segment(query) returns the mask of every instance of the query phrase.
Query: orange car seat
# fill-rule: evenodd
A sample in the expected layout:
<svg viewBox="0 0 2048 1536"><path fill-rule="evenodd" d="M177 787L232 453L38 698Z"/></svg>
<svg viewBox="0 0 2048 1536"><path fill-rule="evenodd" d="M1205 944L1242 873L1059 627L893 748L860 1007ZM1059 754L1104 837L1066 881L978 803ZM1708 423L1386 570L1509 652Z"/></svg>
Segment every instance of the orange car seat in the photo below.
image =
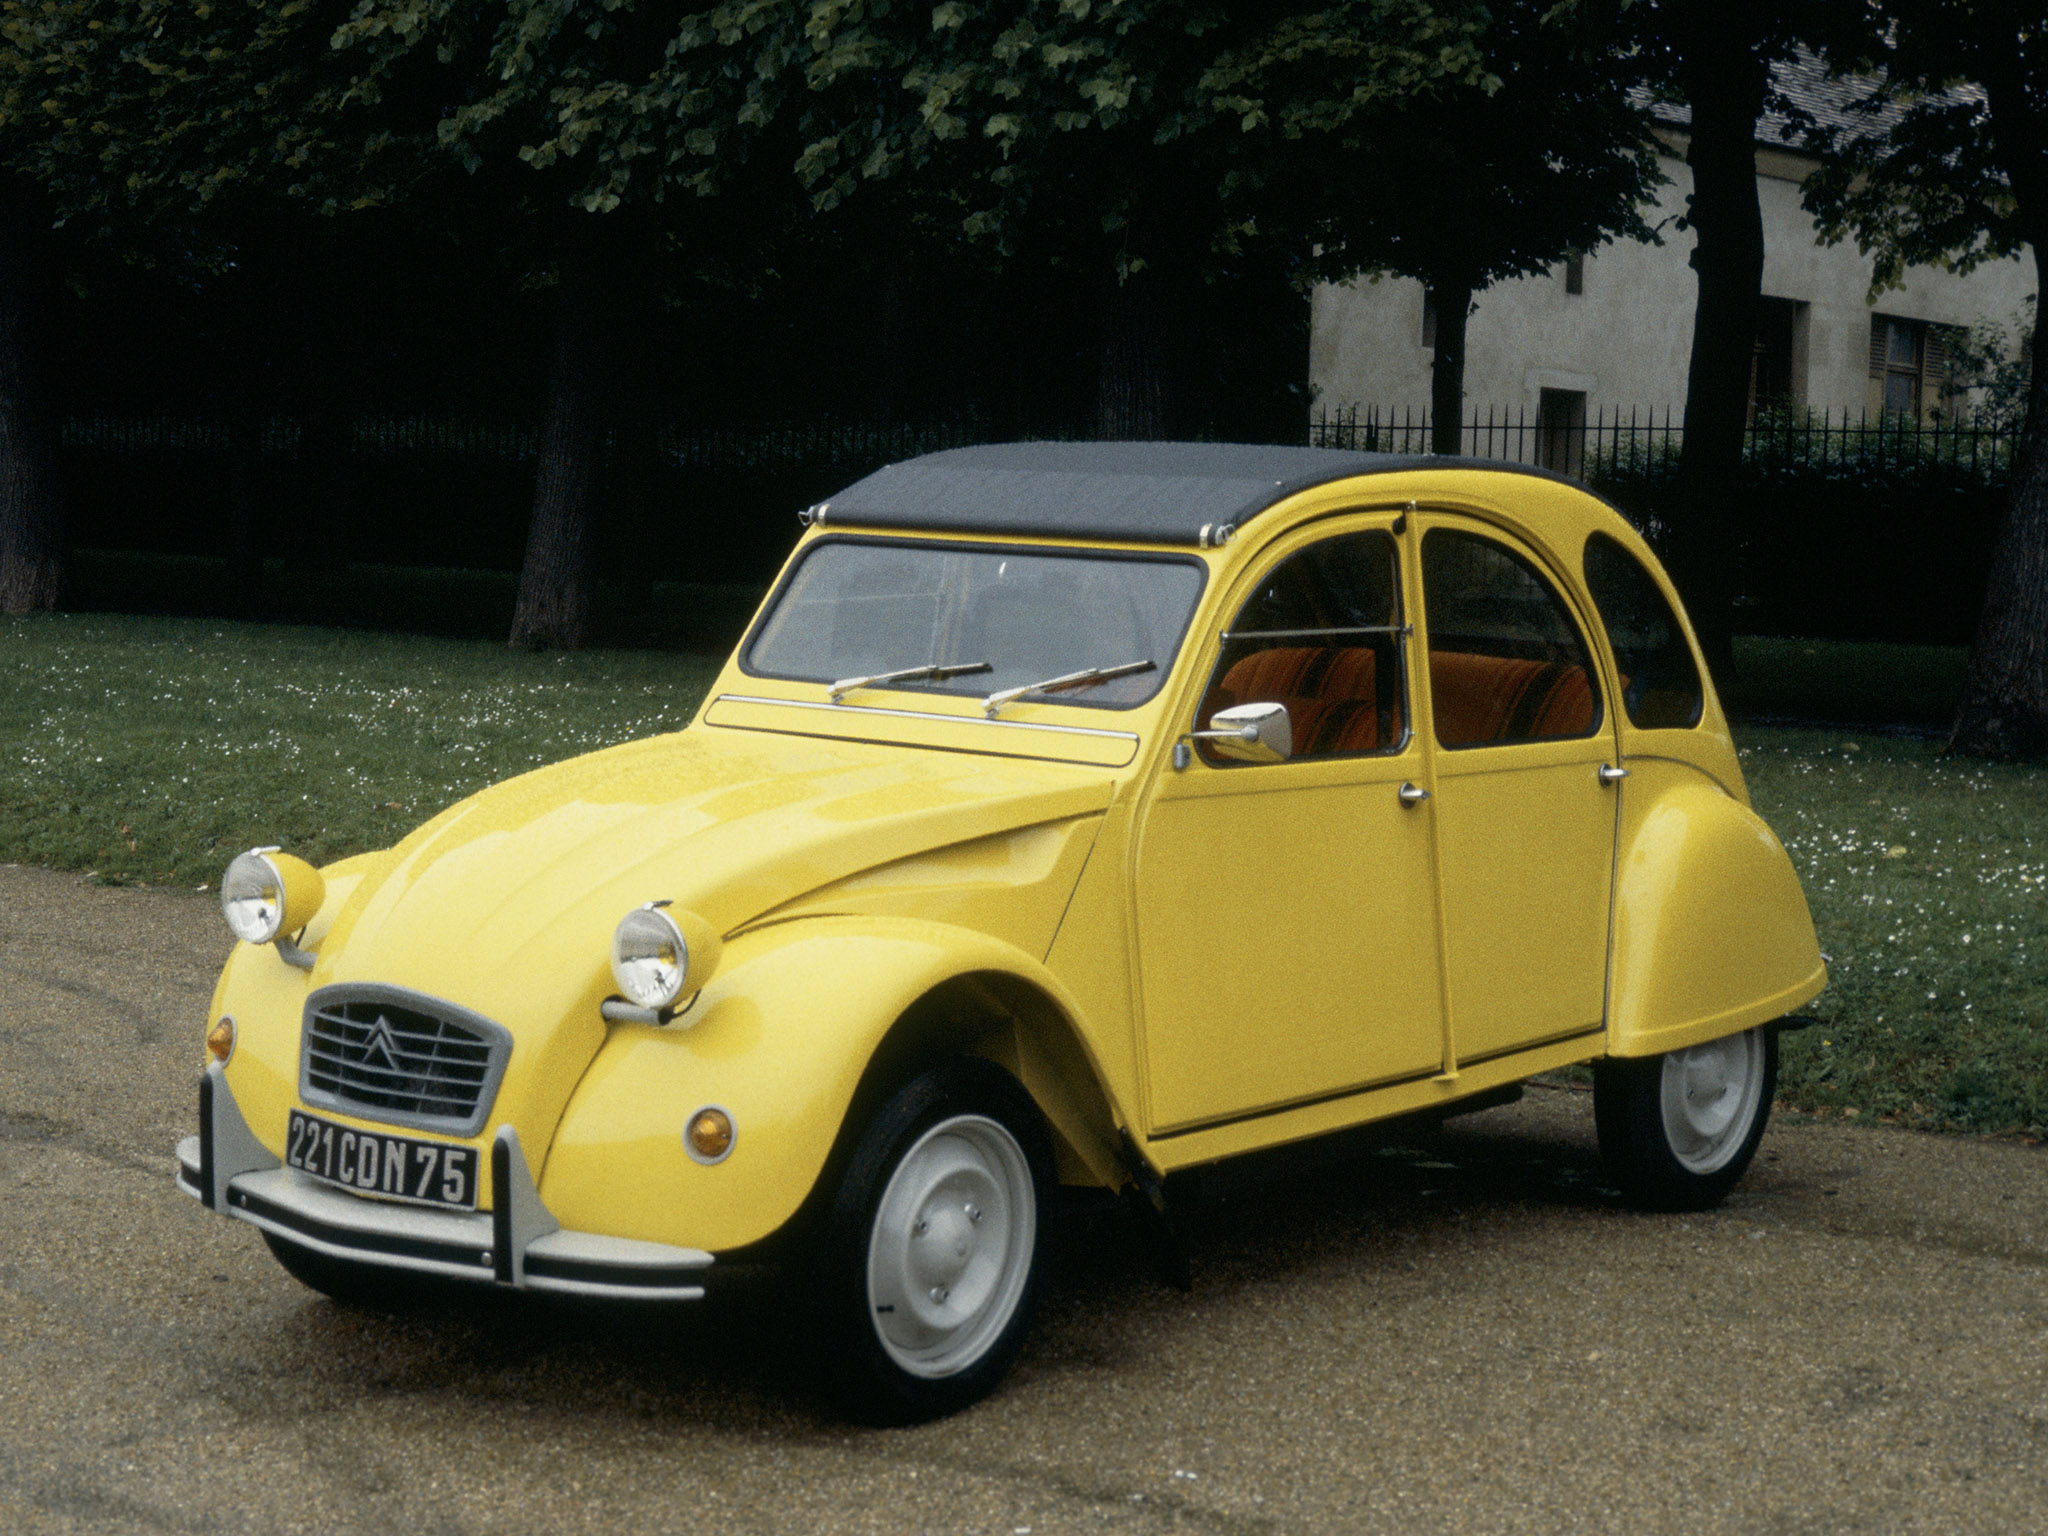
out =
<svg viewBox="0 0 2048 1536"><path fill-rule="evenodd" d="M1430 660L1432 699L1438 740L1448 745L1586 735L1596 719L1593 692L1584 668L1574 665L1452 651L1432 651Z"/></svg>

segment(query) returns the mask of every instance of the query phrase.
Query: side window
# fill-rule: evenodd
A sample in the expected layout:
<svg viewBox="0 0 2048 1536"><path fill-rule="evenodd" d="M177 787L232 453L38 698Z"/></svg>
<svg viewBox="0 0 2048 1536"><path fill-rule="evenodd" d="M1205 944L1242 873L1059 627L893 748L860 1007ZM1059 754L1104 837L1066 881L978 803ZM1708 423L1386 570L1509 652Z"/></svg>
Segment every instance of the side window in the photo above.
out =
<svg viewBox="0 0 2048 1536"><path fill-rule="evenodd" d="M1407 739L1397 550L1391 534L1375 531L1338 536L1298 552L1273 569L1241 609L1226 633L1217 668L1198 715L1203 726L1220 710L1252 702L1280 702L1289 709L1296 759L1395 752ZM1203 743L1205 761L1225 765Z"/></svg>
<svg viewBox="0 0 2048 1536"><path fill-rule="evenodd" d="M1424 600L1428 619L1432 700L1437 738L1446 747L1465 747L1527 740L1585 737L1597 729L1601 713L1596 681L1586 647L1563 601L1527 560L1495 541L1456 530L1434 529L1425 534L1422 549Z"/></svg>
<svg viewBox="0 0 2048 1536"><path fill-rule="evenodd" d="M1624 708L1631 723L1640 728L1687 728L1697 725L1703 714L1703 688L1696 662L1678 619L1653 578L1621 544L1597 532L1588 539L1584 557L1585 578L1616 659Z"/></svg>

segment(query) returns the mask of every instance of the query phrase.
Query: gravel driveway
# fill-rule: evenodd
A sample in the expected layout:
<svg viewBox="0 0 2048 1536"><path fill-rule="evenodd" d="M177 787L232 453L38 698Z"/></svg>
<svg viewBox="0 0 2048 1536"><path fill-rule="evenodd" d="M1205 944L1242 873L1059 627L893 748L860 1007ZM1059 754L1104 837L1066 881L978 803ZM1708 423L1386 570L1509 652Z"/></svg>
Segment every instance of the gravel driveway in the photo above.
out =
<svg viewBox="0 0 2048 1536"><path fill-rule="evenodd" d="M1587 1095L1549 1088L1402 1146L1365 1147L1317 1168L1292 1159L1185 1190L1196 1284L1186 1296L1153 1282L1134 1236L1114 1219L1090 1224L1062 1267L1021 1365L995 1399L948 1422L900 1432L848 1429L816 1399L772 1297L738 1297L673 1312L505 1300L393 1318L344 1309L296 1286L248 1228L212 1217L172 1188L170 1149L192 1119L202 1014L228 940L210 895L101 888L75 876L0 866L0 1532L50 1532L981 1532L1813 1532L2037 1532L2048 1527L2048 1149L1780 1120L1734 1200L1710 1216L1652 1217L1622 1211L1598 1174Z"/></svg>

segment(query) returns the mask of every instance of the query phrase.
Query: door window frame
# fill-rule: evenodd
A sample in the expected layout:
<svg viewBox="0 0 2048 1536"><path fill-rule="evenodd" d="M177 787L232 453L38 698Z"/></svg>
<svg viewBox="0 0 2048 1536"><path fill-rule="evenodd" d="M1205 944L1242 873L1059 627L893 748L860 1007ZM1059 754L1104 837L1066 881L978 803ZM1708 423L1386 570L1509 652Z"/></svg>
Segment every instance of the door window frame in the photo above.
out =
<svg viewBox="0 0 2048 1536"><path fill-rule="evenodd" d="M1432 753L1461 754L1488 749L1553 747L1615 739L1618 712L1607 705L1614 692L1614 668L1596 612L1589 614L1590 603L1582 602L1577 580L1554 561L1541 545L1476 510L1447 505L1418 507L1422 527L1413 530L1412 583L1417 599L1410 618L1416 632L1410 639L1422 659L1413 667L1428 679L1433 625L1424 582L1423 547L1429 532L1443 530L1491 541L1515 555L1545 583L1576 630L1588 661L1588 676L1595 689L1595 715L1589 730L1569 736L1528 736L1448 744L1438 737L1433 679L1428 685L1428 746Z"/></svg>
<svg viewBox="0 0 2048 1536"><path fill-rule="evenodd" d="M1235 631L1228 627L1253 599L1260 584L1289 559L1320 543L1358 533L1382 533L1391 539L1399 625L1300 630L1300 635L1372 632L1396 635L1395 653L1401 667L1402 733L1398 743L1372 751L1292 756L1271 764L1211 760L1195 752L1187 769L1166 768L1167 778L1193 783L1209 777L1195 771L1245 768L1264 771L1251 776L1262 779L1278 773L1290 778L1321 767L1389 763L1420 754L1425 759L1430 746L1418 724L1416 690L1419 593L1414 586L1420 572L1407 546L1420 543L1409 508L1401 506L1344 508L1321 514L1276 534L1245 567L1218 604L1218 627L1201 638L1202 659L1184 639L1182 657L1192 662L1188 696L1178 701L1167 719L1181 723L1172 740L1182 740L1185 732L1209 728L1199 715L1218 678L1224 652L1233 636L1294 633L1277 631Z"/></svg>

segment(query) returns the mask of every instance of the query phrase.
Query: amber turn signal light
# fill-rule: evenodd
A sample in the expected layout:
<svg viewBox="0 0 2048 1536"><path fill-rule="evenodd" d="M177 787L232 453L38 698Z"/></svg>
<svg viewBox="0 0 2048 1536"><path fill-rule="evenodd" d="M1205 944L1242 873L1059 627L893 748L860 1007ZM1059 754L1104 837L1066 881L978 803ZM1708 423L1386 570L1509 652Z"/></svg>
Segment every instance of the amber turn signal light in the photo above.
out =
<svg viewBox="0 0 2048 1536"><path fill-rule="evenodd" d="M735 1137L734 1127L728 1112L716 1106L707 1106L694 1114L687 1123L683 1140L689 1155L699 1163L714 1164L723 1161L731 1152Z"/></svg>
<svg viewBox="0 0 2048 1536"><path fill-rule="evenodd" d="M223 1015L207 1034L206 1041L208 1051L212 1059L224 1065L232 1058L236 1040L236 1026L232 1016Z"/></svg>

